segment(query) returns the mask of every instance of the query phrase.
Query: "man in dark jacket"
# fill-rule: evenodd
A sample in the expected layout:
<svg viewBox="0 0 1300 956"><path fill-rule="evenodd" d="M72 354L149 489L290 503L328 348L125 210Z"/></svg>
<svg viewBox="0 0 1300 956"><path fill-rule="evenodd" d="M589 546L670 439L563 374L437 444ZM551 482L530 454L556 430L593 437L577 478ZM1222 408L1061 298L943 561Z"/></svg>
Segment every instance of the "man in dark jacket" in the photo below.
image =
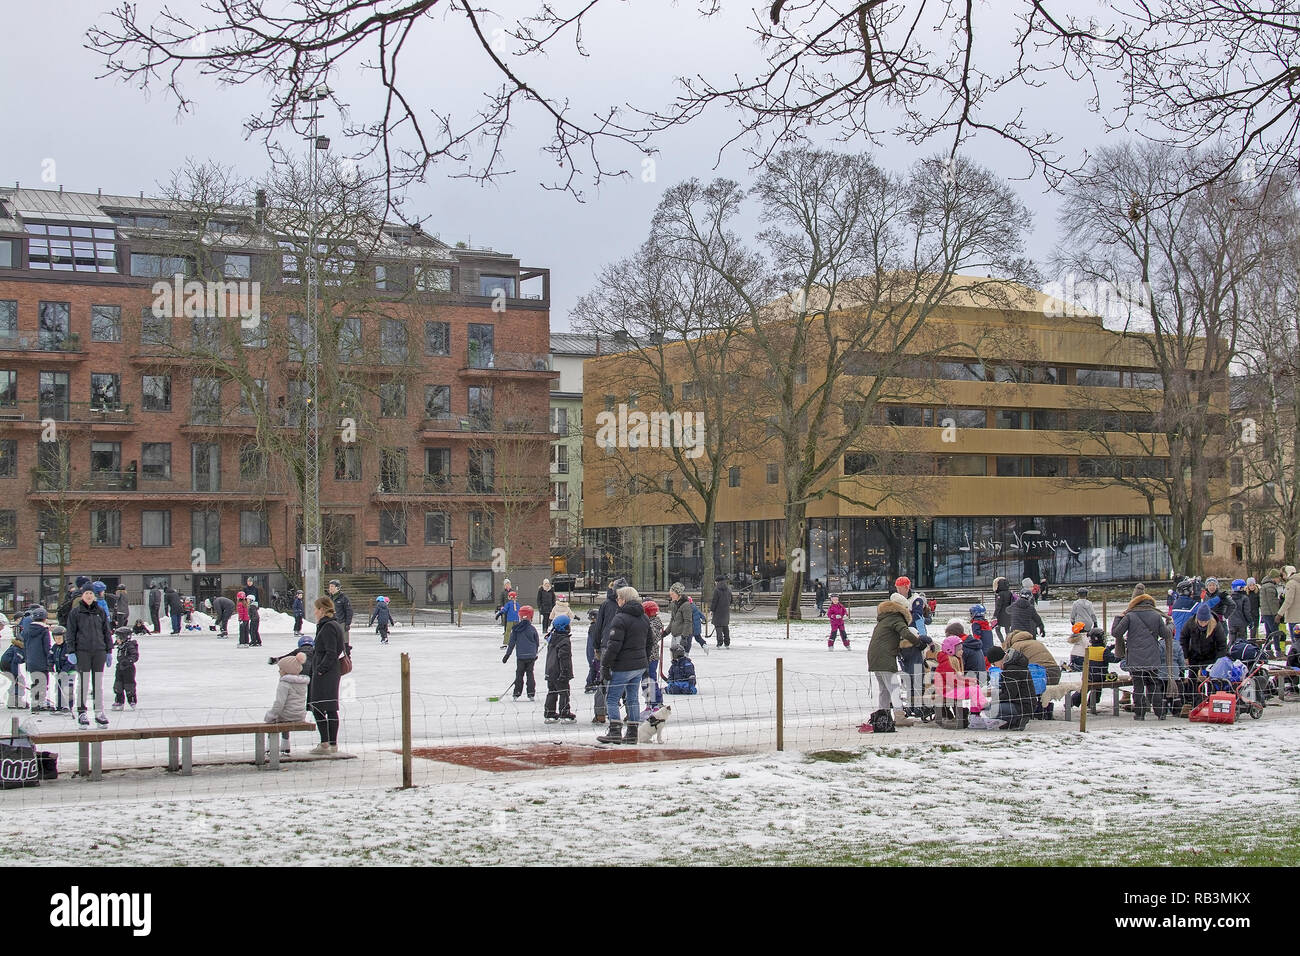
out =
<svg viewBox="0 0 1300 956"><path fill-rule="evenodd" d="M75 655L79 681L78 703L80 724L86 726L90 723L87 714L87 696L93 696L96 713L95 722L102 727L108 726L103 697L103 671L110 661L113 643L107 620L97 602L93 589L87 585L69 613L66 641Z"/></svg>
<svg viewBox="0 0 1300 956"><path fill-rule="evenodd" d="M339 706L341 674L339 660L346 644L346 637L341 625L331 611L329 605L322 606L318 598L313 609L317 624L311 663L311 679L308 689L308 703L316 721L321 742L308 753L318 755L338 753Z"/></svg>
<svg viewBox="0 0 1300 956"><path fill-rule="evenodd" d="M220 638L228 638L228 622L236 610L235 602L222 594L212 600L213 614L216 619L216 625Z"/></svg>
<svg viewBox="0 0 1300 956"><path fill-rule="evenodd" d="M1189 668L1209 667L1220 658L1226 656L1228 648L1224 626L1213 614L1210 608L1204 601L1195 606L1194 614L1188 618L1180 633L1179 638Z"/></svg>
<svg viewBox="0 0 1300 956"><path fill-rule="evenodd" d="M1172 636L1166 616L1158 610L1151 595L1143 593L1135 596L1122 614L1113 621L1110 632L1116 639L1116 654L1124 659L1124 666L1132 676L1134 689L1133 698L1134 720L1144 720L1149 703L1159 720L1164 720L1166 716L1162 683L1158 677L1159 669L1164 662L1163 642Z"/></svg>
<svg viewBox="0 0 1300 956"><path fill-rule="evenodd" d="M52 657L52 637L47 623L48 613L43 606L32 609L31 618L22 626L20 635L23 641L23 653L26 668L31 679L31 712L52 711L56 708L46 702L46 696Z"/></svg>
<svg viewBox="0 0 1300 956"><path fill-rule="evenodd" d="M329 594L335 606L335 619L343 629L345 638L350 637L350 629L353 618L353 609L349 598L341 589L341 584L336 578L328 583Z"/></svg>
<svg viewBox="0 0 1300 956"><path fill-rule="evenodd" d="M825 612L825 605L828 593L826 585L821 579L815 579L814 586L815 599L818 611L818 617L824 616Z"/></svg>
<svg viewBox="0 0 1300 956"><path fill-rule="evenodd" d="M615 592L618 610L603 640L601 663L603 678L608 684L606 703L609 721L607 733L596 738L603 743L637 743L640 714L638 697L641 680L649 664L649 645L652 639L651 626L644 613L639 594L628 585ZM626 736L620 736L623 725L618 718L620 702L626 698L627 718Z"/></svg>
<svg viewBox="0 0 1300 956"><path fill-rule="evenodd" d="M995 600L994 617L995 632L998 639L1004 642L1006 635L1010 633L1009 608L1014 599L1009 583L1005 577L997 577L994 581Z"/></svg>
<svg viewBox="0 0 1300 956"><path fill-rule="evenodd" d="M155 586L149 590L147 598L148 611L154 634L162 633L160 619L164 596L162 588Z"/></svg>
<svg viewBox="0 0 1300 956"><path fill-rule="evenodd" d="M513 688L513 699L518 700L523 692L526 679L528 697L530 701L534 700L536 691L534 668L540 647L540 637L532 622L534 609L530 606L525 605L519 609L520 620L514 624L508 642L506 653L502 659L502 663L507 663L512 653L516 655L516 673Z"/></svg>
<svg viewBox="0 0 1300 956"><path fill-rule="evenodd" d="M1000 661L1001 675L998 686L996 717L1006 722L1006 729L1014 730L1023 729L1033 715L1038 696L1035 692L1032 677L1028 668L1029 660L1017 650L1012 650Z"/></svg>
<svg viewBox="0 0 1300 956"><path fill-rule="evenodd" d="M59 605L56 611L56 618L59 624L66 628L68 617L75 602L78 598L80 594L77 587L74 583L68 582L64 599Z"/></svg>
<svg viewBox="0 0 1300 956"><path fill-rule="evenodd" d="M171 621L171 635L178 635L181 630L181 617L183 610L182 600L178 592L173 588L169 586L164 590L164 600L166 609Z"/></svg>
<svg viewBox="0 0 1300 956"><path fill-rule="evenodd" d="M1018 631L1027 631L1032 637L1045 636L1045 627L1041 618L1033 604L1031 590L1022 590L1010 605L1007 611L1008 626L1007 633L1014 633Z"/></svg>
<svg viewBox="0 0 1300 956"><path fill-rule="evenodd" d="M251 576L246 579L246 583L243 589L246 597L251 600L257 600L260 606L261 601L260 590L254 585L254 580Z"/></svg>
<svg viewBox="0 0 1300 956"><path fill-rule="evenodd" d="M689 650L692 642L693 620L692 605L686 596L684 586L680 583L674 583L670 588L669 618L668 631L671 638L670 646L683 646Z"/></svg>
<svg viewBox="0 0 1300 956"><path fill-rule="evenodd" d="M552 623L551 637L548 642L545 669L547 692L544 708L544 718L546 722L553 723L563 720L570 722L577 720L570 707L570 683L573 677L570 620L567 615L559 614Z"/></svg>
<svg viewBox="0 0 1300 956"><path fill-rule="evenodd" d="M729 624L729 617L732 599L732 592L727 583L725 578L719 576L715 581L715 588L710 601L710 615L715 631L716 642L718 647L730 647Z"/></svg>

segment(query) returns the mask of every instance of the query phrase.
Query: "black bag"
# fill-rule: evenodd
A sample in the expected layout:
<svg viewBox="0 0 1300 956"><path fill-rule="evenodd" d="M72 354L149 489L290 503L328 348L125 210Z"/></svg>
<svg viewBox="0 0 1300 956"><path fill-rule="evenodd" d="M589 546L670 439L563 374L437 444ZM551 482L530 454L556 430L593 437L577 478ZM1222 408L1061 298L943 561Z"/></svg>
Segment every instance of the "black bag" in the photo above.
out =
<svg viewBox="0 0 1300 956"><path fill-rule="evenodd" d="M969 711L963 707L952 705L944 705L941 709L937 722L939 727L946 729L961 730L969 727Z"/></svg>
<svg viewBox="0 0 1300 956"><path fill-rule="evenodd" d="M57 779L58 775L57 765L58 757L57 753L48 751L38 751L37 756L39 767L39 778L42 780L52 780Z"/></svg>
<svg viewBox="0 0 1300 956"><path fill-rule="evenodd" d="M0 789L13 789L39 785L40 779L39 765L35 749L28 738L24 737L0 738Z"/></svg>
<svg viewBox="0 0 1300 956"><path fill-rule="evenodd" d="M896 732L896 727L892 712L886 709L880 709L872 713L868 718L868 722L873 729L873 733L891 733Z"/></svg>

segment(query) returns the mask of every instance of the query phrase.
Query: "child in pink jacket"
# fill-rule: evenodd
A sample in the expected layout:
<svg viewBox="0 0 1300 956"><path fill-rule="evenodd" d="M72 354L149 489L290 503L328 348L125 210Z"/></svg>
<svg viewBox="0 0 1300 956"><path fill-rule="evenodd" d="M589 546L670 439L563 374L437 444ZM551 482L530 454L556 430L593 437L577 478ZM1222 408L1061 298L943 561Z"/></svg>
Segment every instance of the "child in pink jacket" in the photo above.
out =
<svg viewBox="0 0 1300 956"><path fill-rule="evenodd" d="M247 598L245 592L239 591L236 596L236 611L239 624L239 637L238 646L245 647L250 646L250 617Z"/></svg>
<svg viewBox="0 0 1300 956"><path fill-rule="evenodd" d="M847 609L840 601L838 593L831 596L831 603L827 611L827 616L831 624L831 632L828 641L828 649L833 649L837 632L840 636L846 649L850 648L850 643L846 633L844 622L847 615Z"/></svg>

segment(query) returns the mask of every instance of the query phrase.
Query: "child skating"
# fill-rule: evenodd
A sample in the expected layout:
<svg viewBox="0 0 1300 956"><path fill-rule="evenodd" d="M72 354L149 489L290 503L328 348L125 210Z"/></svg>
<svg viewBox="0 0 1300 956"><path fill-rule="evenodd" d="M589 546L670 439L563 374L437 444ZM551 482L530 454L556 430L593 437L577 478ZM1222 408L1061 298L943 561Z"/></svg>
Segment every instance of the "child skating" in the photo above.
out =
<svg viewBox="0 0 1300 956"><path fill-rule="evenodd" d="M133 711L137 703L137 682L136 665L139 659L139 644L129 629L122 627L115 631L117 642L117 660L115 670L114 701L110 709L121 712L127 702Z"/></svg>
<svg viewBox="0 0 1300 956"><path fill-rule="evenodd" d="M833 649L835 645L835 640L838 633L846 649L850 649L850 643L846 631L844 622L847 616L847 607L840 602L839 594L832 594L831 603L827 610L827 616L831 624L831 630L828 642L828 649Z"/></svg>
<svg viewBox="0 0 1300 956"><path fill-rule="evenodd" d="M384 645L389 644L389 628L392 622L392 617L389 611L387 598L377 595L374 608L369 620L369 625L375 626L380 637L380 643Z"/></svg>

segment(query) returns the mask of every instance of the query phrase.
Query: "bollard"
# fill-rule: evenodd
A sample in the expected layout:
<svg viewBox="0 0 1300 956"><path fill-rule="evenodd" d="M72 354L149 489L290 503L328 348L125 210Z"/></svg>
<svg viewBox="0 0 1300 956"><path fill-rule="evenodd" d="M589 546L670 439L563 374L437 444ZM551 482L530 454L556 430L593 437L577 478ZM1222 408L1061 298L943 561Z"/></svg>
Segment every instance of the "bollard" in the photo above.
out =
<svg viewBox="0 0 1300 956"><path fill-rule="evenodd" d="M413 785L412 752L412 723L410 681L410 658L408 653L401 653L401 691L402 725L402 789L410 789Z"/></svg>

